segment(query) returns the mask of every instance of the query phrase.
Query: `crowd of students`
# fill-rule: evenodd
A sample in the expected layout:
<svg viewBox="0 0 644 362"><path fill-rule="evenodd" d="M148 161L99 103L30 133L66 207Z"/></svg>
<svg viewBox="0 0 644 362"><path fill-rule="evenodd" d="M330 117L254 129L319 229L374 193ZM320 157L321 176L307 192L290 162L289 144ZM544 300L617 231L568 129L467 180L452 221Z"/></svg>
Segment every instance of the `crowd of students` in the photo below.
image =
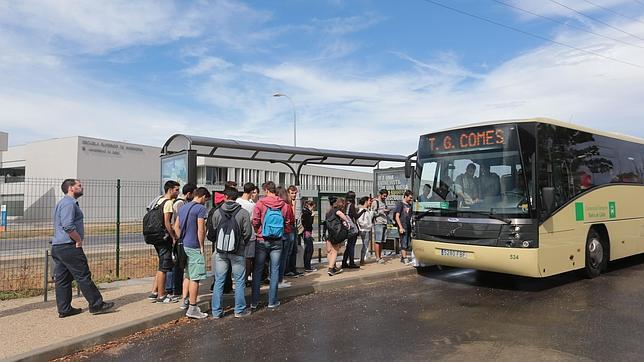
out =
<svg viewBox="0 0 644 362"><path fill-rule="evenodd" d="M235 300L234 317L244 318L259 306L261 284L267 282L269 286L267 308L273 310L279 307L278 290L292 286L284 277L298 277L318 270L311 265L313 250L313 221L316 210L314 201L305 201L300 217L295 217L297 186L284 188L269 180L262 185L263 197L258 200L259 188L252 183L243 184L243 194L239 195L236 183L229 181L222 192L211 193L205 188L190 184L184 185L179 199L179 182L167 181L164 185L164 193L148 205L148 213L157 212L163 215L164 238L154 245L159 260L158 269L149 299L157 303L179 303L189 318L202 319L208 316L197 307L196 300L200 281L206 279L205 252L206 239L212 241L212 269L214 273L212 304L212 318L223 318L222 296L234 288ZM409 263L406 252L410 247L409 242L411 202L411 191L405 192L403 201L392 208L387 205L388 190L382 189L376 199L365 196L356 201L356 193L349 191L345 198L329 197L330 207L325 220L337 217L349 232L345 239L326 237L328 275L333 276L348 268L358 269L365 264L373 234L376 262L383 263L382 246L386 239L387 222L393 220L399 231L402 251L401 262ZM304 243L304 273L297 270L296 265L299 237ZM346 241L346 247L339 269L336 264L337 254ZM244 292L246 286L251 286L250 308L247 308ZM362 247L356 264L355 248L358 236L362 241ZM210 198L214 198L210 212L206 206Z"/></svg>

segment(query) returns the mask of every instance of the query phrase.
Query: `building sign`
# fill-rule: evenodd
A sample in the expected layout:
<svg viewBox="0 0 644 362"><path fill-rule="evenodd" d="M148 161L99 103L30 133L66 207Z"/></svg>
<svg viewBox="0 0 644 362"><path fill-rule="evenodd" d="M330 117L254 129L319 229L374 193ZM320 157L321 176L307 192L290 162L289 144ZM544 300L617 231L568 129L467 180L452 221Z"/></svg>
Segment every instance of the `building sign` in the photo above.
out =
<svg viewBox="0 0 644 362"><path fill-rule="evenodd" d="M480 127L469 129L464 129L433 134L427 136L426 143L429 152L435 154L466 151L479 151L499 148L503 149L506 145L508 141L510 133L510 126L506 125L502 126L496 126Z"/></svg>
<svg viewBox="0 0 644 362"><path fill-rule="evenodd" d="M123 156L128 153L143 153L144 149L139 146L121 143L112 142L95 140L89 139L81 139L80 141L81 151L96 155L103 155L117 157Z"/></svg>

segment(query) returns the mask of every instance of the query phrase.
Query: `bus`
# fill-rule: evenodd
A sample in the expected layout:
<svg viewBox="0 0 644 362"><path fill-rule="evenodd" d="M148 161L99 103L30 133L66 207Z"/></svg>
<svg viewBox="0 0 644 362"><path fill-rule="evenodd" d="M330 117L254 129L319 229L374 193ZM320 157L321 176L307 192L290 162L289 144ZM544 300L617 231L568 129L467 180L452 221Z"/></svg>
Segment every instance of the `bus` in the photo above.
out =
<svg viewBox="0 0 644 362"><path fill-rule="evenodd" d="M590 278L598 276L610 261L644 252L644 139L600 131L545 118L479 123L420 136L414 168L410 157L406 165L407 174L414 177L413 213L415 221L412 238L412 247L416 258L422 264L433 264L534 277L546 277L573 270L581 270Z"/></svg>

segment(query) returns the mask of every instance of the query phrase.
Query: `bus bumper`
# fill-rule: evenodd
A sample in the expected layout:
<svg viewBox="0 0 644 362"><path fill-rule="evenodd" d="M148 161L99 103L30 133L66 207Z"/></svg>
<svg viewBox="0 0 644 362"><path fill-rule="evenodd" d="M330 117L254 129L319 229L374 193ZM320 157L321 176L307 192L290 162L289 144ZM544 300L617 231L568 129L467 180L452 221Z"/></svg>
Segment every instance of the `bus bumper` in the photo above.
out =
<svg viewBox="0 0 644 362"><path fill-rule="evenodd" d="M531 277L541 277L538 261L539 248L517 248L482 246L437 242L436 241L412 239L412 248L416 259L422 264L433 264L464 268L468 268Z"/></svg>

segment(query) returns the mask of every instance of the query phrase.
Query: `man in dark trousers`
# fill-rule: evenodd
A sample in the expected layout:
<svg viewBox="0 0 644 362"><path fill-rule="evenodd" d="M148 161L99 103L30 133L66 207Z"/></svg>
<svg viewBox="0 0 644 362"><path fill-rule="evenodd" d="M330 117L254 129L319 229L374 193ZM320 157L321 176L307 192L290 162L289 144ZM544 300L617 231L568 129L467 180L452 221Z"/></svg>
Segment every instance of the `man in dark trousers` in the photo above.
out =
<svg viewBox="0 0 644 362"><path fill-rule="evenodd" d="M101 294L92 280L86 256L82 248L84 240L84 231L83 214L76 200L83 195L83 188L79 179L66 179L60 187L65 195L55 206L53 222L54 230L54 236L51 242L52 246L51 252L54 262L54 267L56 299L59 317L63 318L81 313L83 309L71 307L72 293L72 281L75 280L89 304L90 314L100 314L110 311L114 306L114 302L104 302Z"/></svg>

